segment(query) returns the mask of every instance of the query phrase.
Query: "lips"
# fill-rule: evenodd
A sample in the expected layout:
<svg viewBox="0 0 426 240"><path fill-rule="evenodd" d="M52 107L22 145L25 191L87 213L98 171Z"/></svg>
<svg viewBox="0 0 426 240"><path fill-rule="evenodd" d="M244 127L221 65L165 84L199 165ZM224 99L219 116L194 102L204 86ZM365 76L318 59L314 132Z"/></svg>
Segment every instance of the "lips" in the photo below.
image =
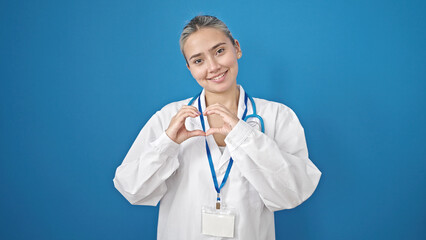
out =
<svg viewBox="0 0 426 240"><path fill-rule="evenodd" d="M226 76L227 71L226 71L222 73L217 75L216 76L212 78L209 78L207 79L215 82L221 82L224 78L225 74Z"/></svg>

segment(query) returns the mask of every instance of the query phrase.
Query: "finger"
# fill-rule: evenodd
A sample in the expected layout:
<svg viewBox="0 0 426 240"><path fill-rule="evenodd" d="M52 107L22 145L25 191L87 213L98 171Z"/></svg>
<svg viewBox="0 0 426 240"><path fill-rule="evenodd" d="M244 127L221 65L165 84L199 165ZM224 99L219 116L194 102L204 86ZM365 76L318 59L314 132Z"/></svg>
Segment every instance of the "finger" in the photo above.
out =
<svg viewBox="0 0 426 240"><path fill-rule="evenodd" d="M206 133L204 131L200 130L196 130L192 131L188 131L188 138L196 136L206 136Z"/></svg>
<svg viewBox="0 0 426 240"><path fill-rule="evenodd" d="M181 109L177 114L176 116L179 118L185 118L189 116L194 117L196 117L200 115L201 114L198 110L190 109Z"/></svg>
<svg viewBox="0 0 426 240"><path fill-rule="evenodd" d="M208 111L204 114L209 115L211 115L216 114L222 117L223 121L231 126L232 129L237 123L238 123L239 119L238 117L231 113L225 112L220 109L213 109Z"/></svg>
<svg viewBox="0 0 426 240"><path fill-rule="evenodd" d="M224 105L218 104L214 104L210 106L206 108L207 109L203 112L208 114L209 112L213 110L220 111L222 113L227 115L228 116L235 116L235 118L237 118L236 114L235 114L226 107Z"/></svg>
<svg viewBox="0 0 426 240"><path fill-rule="evenodd" d="M179 111L184 110L188 110L189 109L197 111L195 112L200 112L197 110L199 109L193 106L189 106L185 105L184 106L183 105Z"/></svg>
<svg viewBox="0 0 426 240"><path fill-rule="evenodd" d="M228 132L223 128L211 128L204 134L207 136L214 134L222 134L227 135Z"/></svg>
<svg viewBox="0 0 426 240"><path fill-rule="evenodd" d="M178 115L172 118L172 119L169 125L169 128L173 128L175 132L176 131L180 128L185 124L185 121L187 117L197 117L196 114L189 113L185 113L185 114Z"/></svg>
<svg viewBox="0 0 426 240"><path fill-rule="evenodd" d="M234 115L222 110L223 109L212 109L210 110L204 112L206 113L203 113L207 116L209 115L213 115L215 114L221 116L224 121L227 122L230 120L228 119L237 118L235 115L234 117Z"/></svg>
<svg viewBox="0 0 426 240"><path fill-rule="evenodd" d="M229 113L223 110L224 109L216 108L213 108L206 110L202 113L207 116L207 115L211 115L215 114L219 115L223 117L228 115Z"/></svg>
<svg viewBox="0 0 426 240"><path fill-rule="evenodd" d="M190 117L195 118L199 116L199 114L195 112L191 111L188 111L180 113L177 117L177 121L181 123L185 122L186 118Z"/></svg>
<svg viewBox="0 0 426 240"><path fill-rule="evenodd" d="M180 112L191 111L201 114L198 110L198 109L192 106L184 106L178 111Z"/></svg>
<svg viewBox="0 0 426 240"><path fill-rule="evenodd" d="M196 108L191 107L187 107L183 106L178 112L171 120L167 129L168 130L166 130L170 138L176 142L175 139L179 133L180 129L184 128L185 121L187 117L192 117L194 118L199 116L200 114Z"/></svg>

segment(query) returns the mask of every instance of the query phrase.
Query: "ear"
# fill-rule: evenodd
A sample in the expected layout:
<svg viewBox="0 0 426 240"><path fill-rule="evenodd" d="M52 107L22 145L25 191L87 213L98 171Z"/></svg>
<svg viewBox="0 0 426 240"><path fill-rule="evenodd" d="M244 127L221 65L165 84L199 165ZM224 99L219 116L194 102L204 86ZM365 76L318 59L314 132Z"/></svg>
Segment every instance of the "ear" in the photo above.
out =
<svg viewBox="0 0 426 240"><path fill-rule="evenodd" d="M242 55L242 51L238 40L234 39L236 40L234 40L235 42L234 46L236 50L237 58L240 59Z"/></svg>
<svg viewBox="0 0 426 240"><path fill-rule="evenodd" d="M186 65L188 69L189 71L190 69L190 67L188 63L186 63Z"/></svg>

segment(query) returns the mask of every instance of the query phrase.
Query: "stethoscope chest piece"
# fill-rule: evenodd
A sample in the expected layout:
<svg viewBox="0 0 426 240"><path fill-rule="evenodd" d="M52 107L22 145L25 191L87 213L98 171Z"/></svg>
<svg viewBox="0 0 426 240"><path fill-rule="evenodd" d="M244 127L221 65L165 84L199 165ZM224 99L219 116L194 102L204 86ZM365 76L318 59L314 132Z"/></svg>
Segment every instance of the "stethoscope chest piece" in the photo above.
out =
<svg viewBox="0 0 426 240"><path fill-rule="evenodd" d="M260 120L260 119L257 118L253 116L250 116L252 117L246 119L246 122L252 127L260 131L264 132L264 128L262 128L262 124Z"/></svg>

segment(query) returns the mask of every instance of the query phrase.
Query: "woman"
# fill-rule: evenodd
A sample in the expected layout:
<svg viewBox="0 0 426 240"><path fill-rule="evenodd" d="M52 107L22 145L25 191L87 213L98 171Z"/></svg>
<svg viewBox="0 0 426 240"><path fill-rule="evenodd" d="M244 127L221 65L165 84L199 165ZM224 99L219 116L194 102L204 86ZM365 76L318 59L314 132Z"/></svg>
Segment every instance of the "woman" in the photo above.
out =
<svg viewBox="0 0 426 240"><path fill-rule="evenodd" d="M283 104L255 98L254 104L250 101L242 87L237 84L238 60L242 55L239 42L233 38L225 24L214 16L197 16L186 25L181 35L180 46L190 72L203 90L199 96L169 104L153 115L140 132L121 165L117 169L113 184L132 205L156 205L160 202L158 225L158 239L209 239L213 236L226 237L237 239L275 239L274 218L274 211L293 208L305 201L314 191L322 174L309 159L303 129L293 111ZM263 120L253 117L246 121L241 119L253 112L255 106Z"/></svg>

